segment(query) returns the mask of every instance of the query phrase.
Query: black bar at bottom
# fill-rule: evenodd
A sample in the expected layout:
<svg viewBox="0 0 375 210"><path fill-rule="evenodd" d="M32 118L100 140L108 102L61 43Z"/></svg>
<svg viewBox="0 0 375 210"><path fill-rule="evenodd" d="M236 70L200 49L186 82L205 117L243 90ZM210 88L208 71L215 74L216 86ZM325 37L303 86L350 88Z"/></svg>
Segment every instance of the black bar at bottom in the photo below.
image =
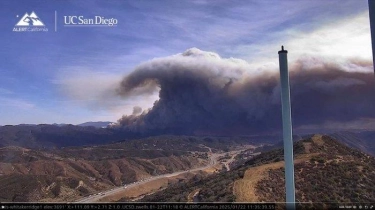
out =
<svg viewBox="0 0 375 210"><path fill-rule="evenodd" d="M93 203L89 204L83 203L1 203L0 206L1 210L19 209L48 210L59 210L63 209L80 210L87 210L91 209L96 210L109 210L132 209L140 210L155 209L160 210L179 209L183 210L202 209L210 209L229 210L233 209L237 210L254 209L275 209L275 203Z"/></svg>

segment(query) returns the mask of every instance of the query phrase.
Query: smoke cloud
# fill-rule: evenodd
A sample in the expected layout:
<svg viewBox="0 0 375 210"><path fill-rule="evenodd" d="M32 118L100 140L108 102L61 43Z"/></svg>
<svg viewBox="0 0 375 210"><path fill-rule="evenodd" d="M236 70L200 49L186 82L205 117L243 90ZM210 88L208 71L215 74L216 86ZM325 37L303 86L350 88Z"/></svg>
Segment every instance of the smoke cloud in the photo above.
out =
<svg viewBox="0 0 375 210"><path fill-rule="evenodd" d="M132 115L137 115L141 113L142 112L142 108L138 106L134 106L136 107L133 107L133 110Z"/></svg>
<svg viewBox="0 0 375 210"><path fill-rule="evenodd" d="M279 76L278 71L265 71L253 70L248 62L232 58L226 59L213 52L207 52L192 48L183 53L163 58L157 58L139 65L135 70L124 78L116 90L117 94L125 99L141 95L152 95L159 90L159 98L149 110L134 108L132 115L123 116L118 122L118 126L129 131L143 133L206 134L249 134L269 132L281 129L281 110ZM370 62L352 59L342 63L330 62L320 58L303 57L290 65L292 112L293 123L295 127L310 125L325 125L329 122L340 122L332 125L342 125L353 122L360 127L360 119L375 119L375 99L374 76L371 70L372 66Z"/></svg>

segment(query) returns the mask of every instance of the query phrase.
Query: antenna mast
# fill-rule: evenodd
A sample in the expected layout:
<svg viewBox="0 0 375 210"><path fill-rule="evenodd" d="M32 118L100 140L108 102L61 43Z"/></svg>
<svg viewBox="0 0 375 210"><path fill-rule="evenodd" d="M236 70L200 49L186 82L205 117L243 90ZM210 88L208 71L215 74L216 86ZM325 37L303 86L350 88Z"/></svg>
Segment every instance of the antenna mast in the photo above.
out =
<svg viewBox="0 0 375 210"><path fill-rule="evenodd" d="M278 52L279 56L280 77L281 85L282 114L283 132L284 151L285 171L286 200L286 205L287 209L295 209L295 191L294 172L293 149L292 129L291 112L290 92L289 77L288 67L287 52L282 45L281 50Z"/></svg>
<svg viewBox="0 0 375 210"><path fill-rule="evenodd" d="M374 74L375 72L375 0L368 0L369 8L369 12L370 26L371 32L372 48L373 62Z"/></svg>

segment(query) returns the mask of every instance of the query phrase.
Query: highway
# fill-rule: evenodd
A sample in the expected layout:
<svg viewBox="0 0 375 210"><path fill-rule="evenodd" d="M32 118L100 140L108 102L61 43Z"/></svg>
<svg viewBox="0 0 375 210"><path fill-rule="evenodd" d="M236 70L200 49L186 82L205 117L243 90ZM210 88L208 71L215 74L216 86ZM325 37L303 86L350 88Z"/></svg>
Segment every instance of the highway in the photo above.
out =
<svg viewBox="0 0 375 210"><path fill-rule="evenodd" d="M135 182L119 187L113 188L109 190L103 191L87 197L82 198L76 201L76 203L90 203L97 202L101 199L107 196L109 196L120 192L126 189L129 189L148 182L163 178L176 176L185 173L197 171L202 170L204 170L216 164L219 156L223 155L224 154L220 154L212 153L211 148L209 148L210 152L208 153L209 155L210 160L208 165L201 167L177 172L150 177L146 179Z"/></svg>
<svg viewBox="0 0 375 210"><path fill-rule="evenodd" d="M149 182L160 179L165 178L173 177L184 173L193 172L207 169L217 164L218 160L218 158L227 154L231 152L219 153L213 153L211 148L206 146L203 146L209 149L209 152L207 153L209 157L209 161L208 165L201 167L172 173L149 177L149 178L128 184L123 186L117 187L88 196L89 197L84 197L74 202L79 203L92 203L97 202L101 199L105 197L110 196L140 185ZM235 156L249 148L255 148L254 146L250 145L249 145L244 149L230 151L232 152L231 159L224 163L223 163L225 167L226 167L229 172L230 169L229 164L234 161Z"/></svg>

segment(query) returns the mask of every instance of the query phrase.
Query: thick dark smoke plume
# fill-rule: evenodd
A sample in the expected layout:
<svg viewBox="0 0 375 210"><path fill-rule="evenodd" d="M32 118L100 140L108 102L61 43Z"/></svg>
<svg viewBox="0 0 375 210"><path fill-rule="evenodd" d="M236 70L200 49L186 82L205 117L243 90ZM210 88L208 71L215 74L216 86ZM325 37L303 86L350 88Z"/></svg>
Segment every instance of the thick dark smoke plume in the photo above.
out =
<svg viewBox="0 0 375 210"><path fill-rule="evenodd" d="M204 134L249 134L275 131L281 128L281 112L279 75L277 71L267 71L263 72L251 69L250 65L244 61L237 59L224 59L214 53L206 52L193 48L181 54L152 60L140 65L130 74L123 79L117 91L119 95L125 98L136 95L151 94L159 89L159 100L155 102L152 108L141 113L140 108L135 108L133 115L122 117L118 122L121 127L130 131L145 133ZM372 71L364 72L354 71L350 69L371 69L371 62L356 60L352 60L345 63L332 63L313 58L303 58L290 65L292 111L293 123L295 127L307 125L318 125L330 122L348 123L364 119L375 119L375 100L374 77Z"/></svg>

